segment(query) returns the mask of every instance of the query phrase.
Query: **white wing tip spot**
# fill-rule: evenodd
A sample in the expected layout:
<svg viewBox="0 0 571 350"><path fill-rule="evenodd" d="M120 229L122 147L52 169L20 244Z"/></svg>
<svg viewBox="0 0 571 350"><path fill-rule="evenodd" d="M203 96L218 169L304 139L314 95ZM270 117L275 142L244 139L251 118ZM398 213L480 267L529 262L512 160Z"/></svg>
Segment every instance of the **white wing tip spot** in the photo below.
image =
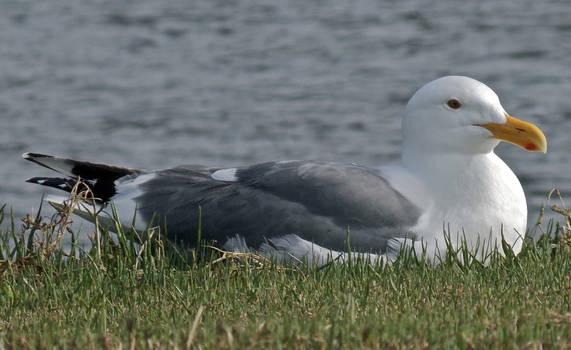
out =
<svg viewBox="0 0 571 350"><path fill-rule="evenodd" d="M216 171L211 174L211 178L218 181L233 182L237 181L238 179L236 176L237 168L228 168L226 169L221 169Z"/></svg>

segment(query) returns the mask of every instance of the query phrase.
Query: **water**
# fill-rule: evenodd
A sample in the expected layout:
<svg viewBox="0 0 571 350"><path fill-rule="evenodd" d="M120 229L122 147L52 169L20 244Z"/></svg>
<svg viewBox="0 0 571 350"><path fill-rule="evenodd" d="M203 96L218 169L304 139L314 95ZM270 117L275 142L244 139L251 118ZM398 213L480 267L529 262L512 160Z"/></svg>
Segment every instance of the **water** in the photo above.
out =
<svg viewBox="0 0 571 350"><path fill-rule="evenodd" d="M43 188L22 182L28 177L51 173L19 158L22 152L31 151L150 169L189 163L212 165L238 165L277 159L323 159L374 165L396 160L400 151L400 120L406 101L419 86L447 73L467 75L483 81L497 91L508 113L539 125L548 137L549 154L528 153L509 145L500 145L498 152L520 177L528 197L532 222L548 191L555 185L571 198L571 137L571 5L566 1L482 1L472 4L450 0L426 4L420 1L299 1L295 0L269 1L48 1L27 2L0 0L0 203L8 203L19 216L37 207Z"/></svg>

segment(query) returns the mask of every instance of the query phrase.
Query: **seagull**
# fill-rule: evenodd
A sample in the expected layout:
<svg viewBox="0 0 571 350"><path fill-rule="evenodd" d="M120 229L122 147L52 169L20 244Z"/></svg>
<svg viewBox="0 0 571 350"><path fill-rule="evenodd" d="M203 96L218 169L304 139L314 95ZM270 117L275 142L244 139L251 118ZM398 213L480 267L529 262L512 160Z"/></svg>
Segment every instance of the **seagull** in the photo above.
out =
<svg viewBox="0 0 571 350"><path fill-rule="evenodd" d="M127 168L61 158L35 153L25 153L22 157L59 173L64 177L35 177L26 181L70 192L80 178L87 185L100 209L109 209L112 202L123 225L142 231L152 226L162 228L170 241L182 247L196 247L199 231L203 241L232 252L255 252L274 259L305 261L310 264L322 265L332 260L345 261L355 254L366 254L376 260L393 261L404 248L418 249L432 259L442 256L446 249L466 247L477 259L484 259L488 249L495 249L503 255L506 242L515 255L520 252L526 230L527 206L522 186L514 173L493 151L502 140L530 151L547 152L545 135L534 125L510 116L503 108L496 93L482 82L463 76L447 76L427 83L414 94L407 104L402 125L402 156L399 162L376 167L330 162L301 160L275 161L236 167L210 167L198 165L185 165L154 171ZM88 208L75 211L83 218L93 218ZM61 205L63 198L49 199Z"/></svg>

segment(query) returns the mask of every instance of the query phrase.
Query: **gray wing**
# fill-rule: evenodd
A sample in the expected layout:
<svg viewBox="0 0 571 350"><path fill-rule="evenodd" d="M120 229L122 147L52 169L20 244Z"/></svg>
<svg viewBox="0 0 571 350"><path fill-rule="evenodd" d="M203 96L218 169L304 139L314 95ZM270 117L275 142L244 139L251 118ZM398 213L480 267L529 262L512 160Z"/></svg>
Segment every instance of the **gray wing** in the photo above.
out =
<svg viewBox="0 0 571 350"><path fill-rule="evenodd" d="M419 209L388 184L386 180L370 169L355 165L308 161L290 161L286 162L271 162L236 169L235 176L231 181L216 180L211 176L217 169L190 165L159 171L149 180L141 184L142 195L136 198L139 213L147 220L154 218L155 223L166 226L169 238L191 245L195 244L198 230L199 206L201 210L201 226L202 238L222 245L228 238L238 234L244 237L248 246L256 248L262 243L273 237L293 234L326 248L341 251L346 250L346 236L349 229L351 247L357 251L384 251L390 238L414 236L408 229L415 224L420 214Z"/></svg>

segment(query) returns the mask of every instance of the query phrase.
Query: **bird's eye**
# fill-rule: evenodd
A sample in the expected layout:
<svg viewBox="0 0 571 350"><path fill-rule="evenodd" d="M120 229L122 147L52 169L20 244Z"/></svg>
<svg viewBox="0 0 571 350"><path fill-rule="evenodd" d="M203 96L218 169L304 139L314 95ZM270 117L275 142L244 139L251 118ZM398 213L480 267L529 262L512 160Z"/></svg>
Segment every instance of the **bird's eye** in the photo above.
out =
<svg viewBox="0 0 571 350"><path fill-rule="evenodd" d="M447 101L447 105L452 109L456 110L462 107L462 105L460 101L456 99L451 99Z"/></svg>

